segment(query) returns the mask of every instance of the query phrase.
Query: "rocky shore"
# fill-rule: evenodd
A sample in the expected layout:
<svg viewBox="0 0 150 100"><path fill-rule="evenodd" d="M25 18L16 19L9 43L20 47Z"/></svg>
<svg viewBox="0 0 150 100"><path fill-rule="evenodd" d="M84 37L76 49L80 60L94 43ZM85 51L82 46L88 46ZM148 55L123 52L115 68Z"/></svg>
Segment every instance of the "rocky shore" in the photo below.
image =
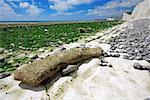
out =
<svg viewBox="0 0 150 100"><path fill-rule="evenodd" d="M150 55L150 19L141 20L131 21L118 26L116 26L102 33L98 33L94 36L88 38L77 43L67 44L60 47L54 50L53 53L61 52L63 49L68 50L72 48L83 48L88 47L92 48L101 47L104 51L103 56L99 58L93 58L85 61L76 65L68 65L68 67L55 75L53 79L49 79L44 83L36 87L29 86L13 79L13 74L9 77L0 80L0 99L7 100L11 99L12 100L17 100L15 99L24 100L30 99L35 100L100 100L98 99L105 100L110 100L110 98L113 100L146 100L150 99L150 71L149 73L150 65L150 61L149 63Z"/></svg>
<svg viewBox="0 0 150 100"><path fill-rule="evenodd" d="M125 55L123 58L131 60L135 59L138 60L145 60L149 62L150 62L150 25L149 27L150 23L150 20L148 19L142 19L144 20L140 20L132 21L132 22L129 28L128 26L127 29L123 32L120 33L119 36L116 37L112 39L109 43L111 44L111 48L113 52L127 53L129 55ZM150 67L146 68L150 70Z"/></svg>

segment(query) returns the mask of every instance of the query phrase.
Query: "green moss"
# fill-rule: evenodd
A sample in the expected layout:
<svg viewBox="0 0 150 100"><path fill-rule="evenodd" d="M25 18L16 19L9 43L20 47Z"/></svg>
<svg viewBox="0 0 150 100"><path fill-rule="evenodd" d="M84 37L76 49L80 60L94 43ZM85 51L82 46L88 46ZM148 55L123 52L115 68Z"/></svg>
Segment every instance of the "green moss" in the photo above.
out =
<svg viewBox="0 0 150 100"><path fill-rule="evenodd" d="M15 63L24 64L28 63L32 61L30 58L25 57L23 58L15 59L15 61L14 59Z"/></svg>
<svg viewBox="0 0 150 100"><path fill-rule="evenodd" d="M0 30L0 47L9 49L13 49L13 51L16 51L22 49L18 47L28 48L28 50L37 49L43 47L49 47L47 46L53 47L58 46L64 43L68 43L77 41L79 39L83 36L95 35L93 33L100 31L113 26L116 25L120 24L120 22L119 21L115 21L109 22L103 21L105 22L93 22L75 23L56 24L46 25L40 25L42 26L37 25L33 26L28 26L10 27L1 27ZM47 31L44 30L47 29Z"/></svg>
<svg viewBox="0 0 150 100"><path fill-rule="evenodd" d="M24 58L15 59L13 63L9 63L6 61L2 63L1 61L0 66L0 73L3 72L10 72L16 70L16 67L13 66L13 64L17 63L21 64L20 65L29 63L31 60L32 59L26 57Z"/></svg>
<svg viewBox="0 0 150 100"><path fill-rule="evenodd" d="M8 72L13 71L17 68L14 67L10 64L6 62L3 62L0 66L0 73L3 72Z"/></svg>

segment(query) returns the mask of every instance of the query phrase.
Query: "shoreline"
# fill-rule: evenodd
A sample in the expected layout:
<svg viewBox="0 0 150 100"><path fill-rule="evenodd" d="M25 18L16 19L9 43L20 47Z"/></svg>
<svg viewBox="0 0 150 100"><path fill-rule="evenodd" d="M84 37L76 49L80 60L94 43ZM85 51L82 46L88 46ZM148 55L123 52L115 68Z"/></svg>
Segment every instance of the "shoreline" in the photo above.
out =
<svg viewBox="0 0 150 100"><path fill-rule="evenodd" d="M29 22L31 21L27 22L29 21L25 22L27 21L22 22L24 21L16 22L18 21L14 22L9 21L11 22L0 22L0 27L4 27L8 26L6 27L20 26L27 25L25 26L39 25L46 25L59 24L66 24L79 23L84 23L97 22L110 22L121 21L121 20L107 21L108 20L102 21L94 21L90 20L92 21L63 21L65 22L61 21L63 22L60 21L56 22L58 21L54 22L56 21L52 22L54 21L50 22L48 22L44 21L46 22L42 21L36 21L34 22L35 21L31 22L33 21Z"/></svg>

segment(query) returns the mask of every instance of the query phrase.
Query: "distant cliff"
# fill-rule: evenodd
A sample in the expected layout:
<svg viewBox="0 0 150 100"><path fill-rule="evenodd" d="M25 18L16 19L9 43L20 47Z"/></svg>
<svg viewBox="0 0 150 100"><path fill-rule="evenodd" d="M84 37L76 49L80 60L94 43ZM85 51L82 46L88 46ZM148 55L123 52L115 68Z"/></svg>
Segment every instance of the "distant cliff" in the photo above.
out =
<svg viewBox="0 0 150 100"><path fill-rule="evenodd" d="M136 6L133 11L131 15L126 13L124 13L122 18L123 20L136 19L141 19L150 18L150 0L145 0L143 1Z"/></svg>

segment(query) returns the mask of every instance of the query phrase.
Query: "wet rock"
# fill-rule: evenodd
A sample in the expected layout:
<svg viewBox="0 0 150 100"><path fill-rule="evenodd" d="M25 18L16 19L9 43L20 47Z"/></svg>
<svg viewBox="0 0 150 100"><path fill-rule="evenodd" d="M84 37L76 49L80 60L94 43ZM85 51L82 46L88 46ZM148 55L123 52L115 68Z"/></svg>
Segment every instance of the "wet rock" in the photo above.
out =
<svg viewBox="0 0 150 100"><path fill-rule="evenodd" d="M150 63L150 59L148 58L144 59Z"/></svg>
<svg viewBox="0 0 150 100"><path fill-rule="evenodd" d="M126 50L122 50L122 49L117 52L122 53L127 53L127 51Z"/></svg>
<svg viewBox="0 0 150 100"><path fill-rule="evenodd" d="M0 48L0 54L4 53L5 49L4 48Z"/></svg>
<svg viewBox="0 0 150 100"><path fill-rule="evenodd" d="M118 53L110 53L110 57L120 57L120 54Z"/></svg>
<svg viewBox="0 0 150 100"><path fill-rule="evenodd" d="M106 57L110 57L106 52L105 53L104 52L102 56Z"/></svg>
<svg viewBox="0 0 150 100"><path fill-rule="evenodd" d="M134 63L133 67L136 69L141 69L142 67L143 66L138 63Z"/></svg>
<svg viewBox="0 0 150 100"><path fill-rule="evenodd" d="M33 60L38 58L38 55L32 54L27 55L28 58L33 59Z"/></svg>
<svg viewBox="0 0 150 100"><path fill-rule="evenodd" d="M110 63L108 66L109 67L113 67Z"/></svg>
<svg viewBox="0 0 150 100"><path fill-rule="evenodd" d="M34 55L34 57L33 55L31 59L33 59L33 60L38 58L38 55Z"/></svg>
<svg viewBox="0 0 150 100"><path fill-rule="evenodd" d="M62 74L65 75L74 71L77 69L77 65L68 65L67 68L62 70Z"/></svg>
<svg viewBox="0 0 150 100"><path fill-rule="evenodd" d="M113 47L110 48L113 50L115 50L117 48L113 46Z"/></svg>
<svg viewBox="0 0 150 100"><path fill-rule="evenodd" d="M0 56L0 62L4 62L6 57L4 56Z"/></svg>
<svg viewBox="0 0 150 100"><path fill-rule="evenodd" d="M109 65L106 63L101 63L100 66L105 67Z"/></svg>
<svg viewBox="0 0 150 100"><path fill-rule="evenodd" d="M106 60L102 59L101 58L101 63L108 63Z"/></svg>
<svg viewBox="0 0 150 100"><path fill-rule="evenodd" d="M11 75L11 73L9 72L2 72L4 73L0 73L0 79L5 78Z"/></svg>
<svg viewBox="0 0 150 100"><path fill-rule="evenodd" d="M136 56L135 59L138 60L142 60L143 59L142 56Z"/></svg>
<svg viewBox="0 0 150 100"><path fill-rule="evenodd" d="M127 59L132 60L136 57L132 56L131 56Z"/></svg>
<svg viewBox="0 0 150 100"><path fill-rule="evenodd" d="M144 70L150 70L150 64L149 66L141 65L138 63L134 63L134 65L133 65L135 69Z"/></svg>

